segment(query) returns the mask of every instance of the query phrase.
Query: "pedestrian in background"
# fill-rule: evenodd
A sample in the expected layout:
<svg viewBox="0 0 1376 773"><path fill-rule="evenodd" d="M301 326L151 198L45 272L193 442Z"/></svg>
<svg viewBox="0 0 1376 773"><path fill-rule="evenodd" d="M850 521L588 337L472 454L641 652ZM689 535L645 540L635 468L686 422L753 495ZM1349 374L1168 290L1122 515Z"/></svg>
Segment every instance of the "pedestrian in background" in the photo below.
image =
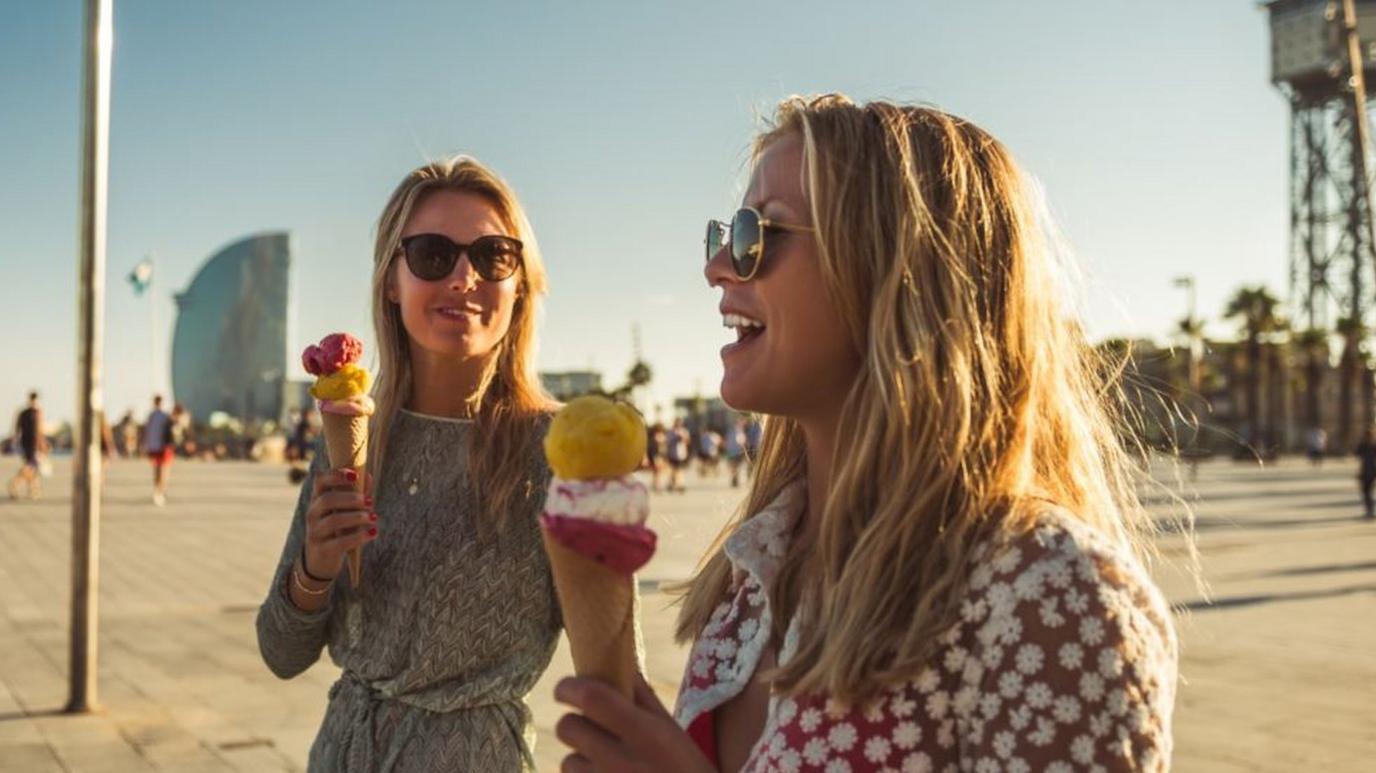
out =
<svg viewBox="0 0 1376 773"><path fill-rule="evenodd" d="M9 482L8 491L10 499L19 499L21 487L28 498L37 499L41 497L41 469L49 449L48 442L43 433L43 417L38 392L29 392L27 404L17 415L14 430L14 442L22 459L21 468Z"/></svg>
<svg viewBox="0 0 1376 773"><path fill-rule="evenodd" d="M1359 460L1358 481L1363 500L1365 517L1369 519L1376 517L1376 512L1373 508L1373 486L1376 486L1376 429L1368 427L1365 431L1361 440L1354 452Z"/></svg>
<svg viewBox="0 0 1376 773"><path fill-rule="evenodd" d="M162 409L163 397L159 394L153 396L153 407L144 424L141 444L142 450L149 460L153 469L153 487L152 502L160 508L165 505L171 464L175 453L173 438L173 421L171 415Z"/></svg>

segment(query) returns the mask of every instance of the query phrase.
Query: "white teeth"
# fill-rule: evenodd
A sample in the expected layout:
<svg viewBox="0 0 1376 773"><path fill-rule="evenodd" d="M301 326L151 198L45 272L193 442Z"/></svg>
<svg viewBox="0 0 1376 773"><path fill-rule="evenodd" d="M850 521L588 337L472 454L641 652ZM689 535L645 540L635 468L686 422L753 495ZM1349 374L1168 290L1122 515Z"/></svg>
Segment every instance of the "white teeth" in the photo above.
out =
<svg viewBox="0 0 1376 773"><path fill-rule="evenodd" d="M723 315L723 326L730 328L764 328L763 323L740 315L727 313Z"/></svg>

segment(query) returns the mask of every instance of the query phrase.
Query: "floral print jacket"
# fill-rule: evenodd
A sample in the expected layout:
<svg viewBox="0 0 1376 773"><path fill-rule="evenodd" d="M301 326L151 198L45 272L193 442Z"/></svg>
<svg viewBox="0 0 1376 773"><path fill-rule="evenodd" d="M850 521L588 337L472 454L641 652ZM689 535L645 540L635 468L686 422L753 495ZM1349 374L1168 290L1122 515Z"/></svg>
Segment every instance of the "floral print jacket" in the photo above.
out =
<svg viewBox="0 0 1376 773"><path fill-rule="evenodd" d="M982 547L962 604L960 621L943 638L936 656L912 681L890 687L867 704L846 708L822 695L771 698L766 725L742 771L1011 771L1153 771L1169 769L1178 647L1168 607L1141 565L1131 554L1070 514L1049 507L1029 533ZM806 495L803 482L787 487L771 505L740 526L723 547L735 570L732 594L720 604L692 648L675 712L684 729L740 693L753 676L767 644L772 621L766 590L775 577ZM786 664L799 645L797 619L790 621L778 661Z"/></svg>

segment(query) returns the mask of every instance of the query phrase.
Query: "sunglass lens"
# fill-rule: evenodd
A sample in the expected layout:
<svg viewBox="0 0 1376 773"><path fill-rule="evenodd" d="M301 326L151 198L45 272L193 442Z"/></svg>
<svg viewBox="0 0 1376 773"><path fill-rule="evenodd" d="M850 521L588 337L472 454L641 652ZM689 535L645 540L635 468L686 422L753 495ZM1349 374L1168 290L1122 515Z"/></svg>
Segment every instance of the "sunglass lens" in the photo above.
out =
<svg viewBox="0 0 1376 773"><path fill-rule="evenodd" d="M710 262L723 247L726 239L726 228L724 224L716 220L710 220L708 223L705 240L706 254L706 260Z"/></svg>
<svg viewBox="0 0 1376 773"><path fill-rule="evenodd" d="M744 278L752 276L759 260L762 248L759 217L752 209L740 209L732 220L730 239L732 264L738 276Z"/></svg>
<svg viewBox="0 0 1376 773"><path fill-rule="evenodd" d="M513 240L501 237L491 236L477 239L469 249L469 257L475 269L484 280L491 281L500 281L511 276L519 266L521 258L521 249L519 244Z"/></svg>
<svg viewBox="0 0 1376 773"><path fill-rule="evenodd" d="M435 234L422 234L408 239L404 245L404 252L408 268L417 278L427 281L439 280L449 275L453 268L457 259L457 245L442 236Z"/></svg>

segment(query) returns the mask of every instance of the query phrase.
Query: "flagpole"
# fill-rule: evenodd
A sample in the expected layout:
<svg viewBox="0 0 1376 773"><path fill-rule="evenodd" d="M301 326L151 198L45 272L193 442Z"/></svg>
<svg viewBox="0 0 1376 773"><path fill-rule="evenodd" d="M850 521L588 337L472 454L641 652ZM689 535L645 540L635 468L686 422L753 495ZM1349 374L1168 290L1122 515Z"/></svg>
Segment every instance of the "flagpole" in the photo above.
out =
<svg viewBox="0 0 1376 773"><path fill-rule="evenodd" d="M80 203L78 299L78 387L77 442L75 447L72 516L71 611L68 713L84 713L97 709L97 680L100 492L96 483L102 466L100 421L103 412L102 369L108 166L108 143L111 59L113 44L113 0L87 0L85 4Z"/></svg>
<svg viewBox="0 0 1376 773"><path fill-rule="evenodd" d="M158 296L156 287L157 273L153 254L148 254L147 259L150 268L149 273L149 284L147 290L149 294L151 307L151 360L154 394L161 394L163 390L163 373L160 366L159 349Z"/></svg>

